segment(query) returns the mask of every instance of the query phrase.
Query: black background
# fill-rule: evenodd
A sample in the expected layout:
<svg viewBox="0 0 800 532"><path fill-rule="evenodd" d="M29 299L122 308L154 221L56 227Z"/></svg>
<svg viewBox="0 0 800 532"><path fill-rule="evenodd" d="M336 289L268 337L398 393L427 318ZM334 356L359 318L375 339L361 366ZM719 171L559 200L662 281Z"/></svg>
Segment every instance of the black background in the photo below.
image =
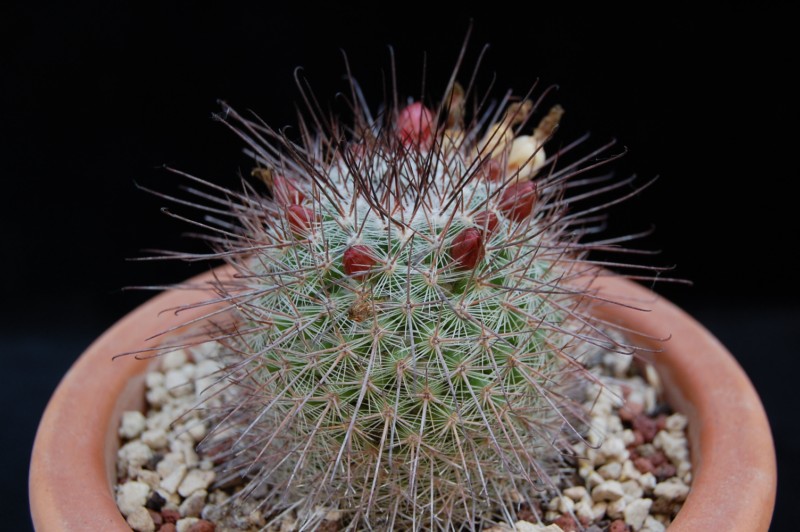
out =
<svg viewBox="0 0 800 532"><path fill-rule="evenodd" d="M0 218L2 230L2 313L0 321L3 472L8 476L0 489L4 530L29 530L25 476L37 422L60 377L91 340L151 294L121 289L125 286L178 281L209 267L197 264L129 262L148 248L203 250L202 246L180 236L188 228L160 213L165 201L136 190L135 182L171 193L179 188L175 177L160 168L168 164L228 186L251 168L236 137L210 119L220 98L240 109L252 109L273 126L294 125L298 97L292 73L300 65L325 106L333 104L336 91L343 89L343 49L371 104L378 105L389 63L388 45L394 46L401 94L419 96L426 50L426 98L438 99L468 27L475 20L466 62L469 73L483 44L491 45L480 73L484 88L495 73L497 97L508 87L522 94L536 81L561 87L548 101L567 108L560 138L569 140L589 130L597 144L613 137L630 151L616 166L619 173L661 178L637 198L613 210L612 229L622 233L656 227L640 246L664 251L647 263L676 266L674 275L694 281L694 287L663 284L654 288L694 314L726 344L749 373L765 404L776 441L780 479L773 530L793 530L789 505L800 493L793 475L799 473L796 385L800 352L790 338L800 325L799 289L793 277L797 244L796 201L798 126L797 31L788 12L743 4L701 8L666 2L610 11L561 1L556 4L487 2L472 12L456 4L443 8L406 2L377 7L377 3L227 3L199 10L192 2L108 2L75 6L4 3L0 9ZM747 497L747 485L732 497Z"/></svg>

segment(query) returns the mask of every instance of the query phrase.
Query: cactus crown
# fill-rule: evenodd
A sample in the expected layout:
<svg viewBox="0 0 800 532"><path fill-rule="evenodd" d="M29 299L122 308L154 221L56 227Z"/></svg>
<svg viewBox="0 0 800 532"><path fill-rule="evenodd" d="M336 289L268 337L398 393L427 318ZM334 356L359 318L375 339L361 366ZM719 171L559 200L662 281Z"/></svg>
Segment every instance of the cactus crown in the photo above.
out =
<svg viewBox="0 0 800 532"><path fill-rule="evenodd" d="M351 528L475 529L492 520L514 520L515 504L556 483L561 456L582 432L580 406L571 399L574 389L591 378L581 360L599 346L628 349L609 340L586 310L591 298L587 280L598 273L598 264L583 260L587 250L612 243L587 244L580 241L597 220L595 207L567 214L570 203L623 186L625 182L593 186L603 178L572 179L583 174L598 151L565 165L556 164L575 144L547 156L544 150L564 111L558 106L544 113L531 100L505 101L487 111L477 107L466 124L468 92L452 83L438 107L430 109L417 101L374 117L365 105L355 105L354 124L345 127L314 114L298 142L226 106L219 118L245 140L258 166L254 174L267 184L268 196L258 195L250 185L216 202L227 204L239 225L222 224L212 239L238 275L217 285L221 299L235 315L235 331L220 335L232 354L225 376L235 385L237 399L222 411L209 414L218 425L206 444L222 463L223 478L247 477L245 496L259 497L265 506L293 508L306 528L314 528L323 506L343 511ZM364 101L353 81L353 101ZM215 218L225 210L205 207ZM565 194L572 185L579 193Z"/></svg>

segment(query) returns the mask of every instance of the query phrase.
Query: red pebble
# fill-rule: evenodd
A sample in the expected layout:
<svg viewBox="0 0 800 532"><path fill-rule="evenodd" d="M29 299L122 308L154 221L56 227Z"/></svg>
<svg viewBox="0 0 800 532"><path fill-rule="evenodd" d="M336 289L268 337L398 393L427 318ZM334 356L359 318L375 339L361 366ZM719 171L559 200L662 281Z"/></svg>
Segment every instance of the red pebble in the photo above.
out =
<svg viewBox="0 0 800 532"><path fill-rule="evenodd" d="M493 212L489 211L483 211L478 213L474 216L473 221L477 228L483 231L484 229L489 234L493 233L499 222L497 215Z"/></svg>
<svg viewBox="0 0 800 532"><path fill-rule="evenodd" d="M608 529L609 532L629 532L630 529L624 520L618 519L611 523Z"/></svg>
<svg viewBox="0 0 800 532"><path fill-rule="evenodd" d="M653 439L658 431L656 421L645 414L639 414L633 418L632 423L633 429L641 433L645 442L652 442Z"/></svg>
<svg viewBox="0 0 800 532"><path fill-rule="evenodd" d="M342 261L345 273L357 279L365 276L366 272L373 268L377 261L374 258L369 247L365 245L354 245L344 252Z"/></svg>
<svg viewBox="0 0 800 532"><path fill-rule="evenodd" d="M397 120L397 129L399 138L404 145L427 145L432 137L433 114L419 102L414 102L400 111Z"/></svg>
<svg viewBox="0 0 800 532"><path fill-rule="evenodd" d="M632 421L638 415L642 414L644 407L641 403L629 401L619 410L619 416L621 420L626 421Z"/></svg>
<svg viewBox="0 0 800 532"><path fill-rule="evenodd" d="M481 232L477 229L473 228L467 228L462 231L454 238L450 249L450 253L453 258L462 268L469 269L473 269L484 255L484 249Z"/></svg>
<svg viewBox="0 0 800 532"><path fill-rule="evenodd" d="M578 524L572 516L566 515L560 515L553 523L561 528L565 532L578 532L580 528Z"/></svg>
<svg viewBox="0 0 800 532"><path fill-rule="evenodd" d="M165 509L161 513L163 520L165 524L175 524L181 517L179 511L175 510L171 510Z"/></svg>
<svg viewBox="0 0 800 532"><path fill-rule="evenodd" d="M187 530L187 532L215 532L215 525L208 521L201 519L190 526Z"/></svg>
<svg viewBox="0 0 800 532"><path fill-rule="evenodd" d="M286 210L287 219L292 232L300 236L307 236L310 232L315 220L315 215L312 209L300 205L294 204L288 206Z"/></svg>
<svg viewBox="0 0 800 532"><path fill-rule="evenodd" d="M659 431L664 430L666 427L666 423L667 415L662 413L663 414L659 414L656 418L656 425Z"/></svg>
<svg viewBox="0 0 800 532"><path fill-rule="evenodd" d="M504 190L498 206L499 210L509 218L515 221L521 221L530 215L537 198L536 185L530 181L524 181L510 185Z"/></svg>
<svg viewBox="0 0 800 532"><path fill-rule="evenodd" d="M172 523L166 523L161 526L158 530L157 528L158 532L177 532L176 525Z"/></svg>
<svg viewBox="0 0 800 532"><path fill-rule="evenodd" d="M275 175L273 178L273 192L275 200L281 205L283 206L302 203L305 198L304 194L299 189L293 180L280 175Z"/></svg>
<svg viewBox="0 0 800 532"><path fill-rule="evenodd" d="M651 460L645 457L638 457L633 460L633 464L640 473L644 474L648 473L652 473L655 471L655 467L652 463Z"/></svg>

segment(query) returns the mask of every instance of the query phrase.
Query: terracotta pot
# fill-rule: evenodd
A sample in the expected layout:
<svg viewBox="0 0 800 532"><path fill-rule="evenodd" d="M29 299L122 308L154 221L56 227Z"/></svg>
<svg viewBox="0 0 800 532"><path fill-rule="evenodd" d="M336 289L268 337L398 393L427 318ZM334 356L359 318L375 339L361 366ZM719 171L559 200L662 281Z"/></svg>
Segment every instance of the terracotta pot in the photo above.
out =
<svg viewBox="0 0 800 532"><path fill-rule="evenodd" d="M768 530L773 510L776 487L776 470L773 441L765 413L753 386L731 355L709 332L673 304L634 283L619 278L606 277L595 283L608 298L650 309L646 313L610 303L597 309L601 317L655 338L670 338L663 343L651 342L660 352L650 356L663 381L672 407L688 416L694 479L691 492L669 531L717 530L751 532ZM160 313L165 309L207 298L209 294L173 290L163 293L126 316L92 344L67 373L51 399L40 424L34 445L30 474L30 505L36 531L42 532L130 531L116 507L113 493L118 426L122 411L143 407L143 375L149 363L128 357L112 361L112 355L144 347L144 338L200 315L204 309ZM211 280L211 273L194 278L193 282L200 283Z"/></svg>

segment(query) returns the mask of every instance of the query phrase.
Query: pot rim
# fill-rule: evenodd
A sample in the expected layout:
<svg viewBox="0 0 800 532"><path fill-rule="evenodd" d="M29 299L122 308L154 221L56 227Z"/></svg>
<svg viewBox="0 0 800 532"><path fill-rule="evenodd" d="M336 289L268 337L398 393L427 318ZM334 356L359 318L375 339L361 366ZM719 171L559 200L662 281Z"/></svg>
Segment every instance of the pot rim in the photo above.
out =
<svg viewBox="0 0 800 532"><path fill-rule="evenodd" d="M731 354L710 332L674 304L633 282L612 274L596 278L591 285L606 299L617 302L597 305L592 313L641 334L643 342L655 351L644 356L656 366L672 408L689 416L689 433L694 477L689 495L669 531L723 530L747 532L768 530L774 506L777 478L774 444L764 408L747 376ZM165 312L178 306L208 300L213 279L232 276L232 267L224 266L195 277L177 289L169 290L149 300L113 325L82 354L61 381L48 404L39 425L33 449L29 477L30 508L35 529L40 532L100 530L131 530L117 508L113 491L121 403L142 407L144 401L129 382L146 371L149 361L125 357L112 361L113 355L159 345L159 338L143 341L149 336L199 317L209 310L203 306L179 312ZM732 496L744 491L748 498Z"/></svg>

